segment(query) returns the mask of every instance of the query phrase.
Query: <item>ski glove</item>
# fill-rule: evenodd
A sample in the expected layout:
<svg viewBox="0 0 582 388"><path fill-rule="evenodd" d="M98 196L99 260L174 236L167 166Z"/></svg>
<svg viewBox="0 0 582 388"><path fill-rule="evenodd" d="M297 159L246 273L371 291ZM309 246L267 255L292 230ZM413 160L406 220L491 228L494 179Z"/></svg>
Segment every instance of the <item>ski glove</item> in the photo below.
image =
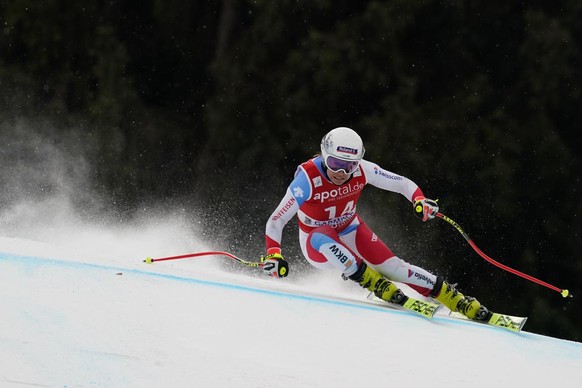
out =
<svg viewBox="0 0 582 388"><path fill-rule="evenodd" d="M289 269L288 263L283 257L280 253L272 253L261 257L262 268L267 274L269 276L280 278L286 277L288 275Z"/></svg>
<svg viewBox="0 0 582 388"><path fill-rule="evenodd" d="M413 205L413 209L415 214L425 222L430 219L433 219L439 211L439 206L435 200L428 199L422 196L414 198Z"/></svg>

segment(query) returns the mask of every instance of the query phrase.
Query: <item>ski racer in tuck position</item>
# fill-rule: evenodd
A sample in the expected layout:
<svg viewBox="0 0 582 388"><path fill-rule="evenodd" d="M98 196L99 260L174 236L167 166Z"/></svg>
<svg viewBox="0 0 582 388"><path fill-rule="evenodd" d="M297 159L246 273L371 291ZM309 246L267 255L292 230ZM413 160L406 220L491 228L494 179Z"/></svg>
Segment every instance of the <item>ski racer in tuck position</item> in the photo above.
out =
<svg viewBox="0 0 582 388"><path fill-rule="evenodd" d="M317 268L335 270L374 293L377 297L387 302L403 305L408 298L392 281L404 283L424 296L431 297L455 312L460 312L470 319L486 321L492 316L488 309L474 298L463 295L454 286L424 269L409 263L398 257L368 226L357 213L356 206L361 193L367 184L389 191L399 193L413 203L413 209L425 222L434 218L439 208L435 201L425 198L420 188L410 179L386 170L363 158L365 151L361 137L351 128L339 127L328 132L321 141L321 154L301 164L281 201L266 224L266 255L262 258L263 268L269 276L284 277L288 275L288 263L283 257L281 249L282 230L293 216L297 214L299 225L299 240L303 255L310 264Z"/></svg>

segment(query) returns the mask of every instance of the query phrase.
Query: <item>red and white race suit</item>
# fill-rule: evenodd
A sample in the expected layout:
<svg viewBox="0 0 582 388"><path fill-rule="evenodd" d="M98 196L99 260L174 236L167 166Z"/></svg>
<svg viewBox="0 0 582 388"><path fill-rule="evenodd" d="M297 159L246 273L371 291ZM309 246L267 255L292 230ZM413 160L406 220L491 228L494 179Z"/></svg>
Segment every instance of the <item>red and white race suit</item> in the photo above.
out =
<svg viewBox="0 0 582 388"><path fill-rule="evenodd" d="M298 216L300 246L305 257L311 265L321 269L336 269L349 276L356 272L359 264L362 260L388 278L408 285L423 295L428 295L436 283L436 276L421 268L408 263L393 254L389 247L368 227L357 213L357 202L364 187L369 184L384 190L399 193L412 202L414 198L423 195L419 187L410 179L383 169L376 164L363 159L350 179L340 186L332 183L326 174L320 155L303 163L298 167L295 177L287 189L285 195L269 219L266 226L266 247L268 253L280 252L283 227L296 215Z"/></svg>

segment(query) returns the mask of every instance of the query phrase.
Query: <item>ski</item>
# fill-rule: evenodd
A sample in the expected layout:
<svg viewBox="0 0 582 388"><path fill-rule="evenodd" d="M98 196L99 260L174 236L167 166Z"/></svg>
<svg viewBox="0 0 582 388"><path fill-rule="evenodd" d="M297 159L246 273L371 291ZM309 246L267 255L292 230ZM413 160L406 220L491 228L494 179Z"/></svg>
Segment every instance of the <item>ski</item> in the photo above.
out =
<svg viewBox="0 0 582 388"><path fill-rule="evenodd" d="M528 318L492 312L492 315L488 321L472 320L460 313L456 312L452 312L446 308L443 308L444 314L436 314L438 316L454 319L457 319L484 325L494 326L514 332L520 332L525 324ZM434 303L409 297L404 306L392 303L387 303L376 297L373 293L369 293L367 299L380 305L401 310L407 310L424 316L428 318L434 318L436 312L445 306L437 302Z"/></svg>
<svg viewBox="0 0 582 388"><path fill-rule="evenodd" d="M489 325L498 327L506 329L515 332L520 332L524 325L528 317L521 317L513 316L497 313L492 313L491 318L486 322L482 322Z"/></svg>
<svg viewBox="0 0 582 388"><path fill-rule="evenodd" d="M404 304L393 303L387 302L379 298L371 291L368 295L367 299L375 305L403 311L409 311L422 316L429 319L433 318L435 314L443 305L436 303L432 303L427 301L414 298L407 295L406 303L405 301Z"/></svg>
<svg viewBox="0 0 582 388"><path fill-rule="evenodd" d="M375 305L396 309L405 311L409 311L430 319L434 317L435 313L443 306L440 304L431 302L417 299L409 296L407 296L407 300L403 304L393 303L387 302L376 297L374 293L370 292L367 297L368 300L374 302Z"/></svg>
<svg viewBox="0 0 582 388"><path fill-rule="evenodd" d="M407 297L407 299L402 305L400 304L384 302L383 304L378 304L380 305L405 311L409 311L422 316L426 318L431 319L439 309L441 305L413 298L414 297Z"/></svg>
<svg viewBox="0 0 582 388"><path fill-rule="evenodd" d="M431 303L413 298L409 296L405 303L401 306L405 309L421 315L428 318L432 318L436 312L441 306L438 304Z"/></svg>
<svg viewBox="0 0 582 388"><path fill-rule="evenodd" d="M462 314L457 312L451 312L446 317L450 318L463 320L480 324L498 327L504 329L517 333L521 331L526 322L528 318L526 317L521 317L498 313L492 312L491 316L488 321L476 320L472 320L468 318Z"/></svg>

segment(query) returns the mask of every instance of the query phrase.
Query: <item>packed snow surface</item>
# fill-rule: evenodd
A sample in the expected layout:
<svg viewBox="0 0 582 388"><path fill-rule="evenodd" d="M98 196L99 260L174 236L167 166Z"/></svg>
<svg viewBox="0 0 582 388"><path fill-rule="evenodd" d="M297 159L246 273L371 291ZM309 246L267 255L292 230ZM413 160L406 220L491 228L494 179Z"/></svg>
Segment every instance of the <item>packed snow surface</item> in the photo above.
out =
<svg viewBox="0 0 582 388"><path fill-rule="evenodd" d="M139 244L126 246L94 232L75 236L75 244L43 243L27 239L0 237L0 387L423 387L579 387L582 380L582 344L525 332L517 334L495 328L440 316L430 320L408 313L372 304L366 299L366 292L332 273L309 274L300 279L275 279L234 272L233 267L221 265L229 258L217 256L146 264L142 260L149 255L169 256L188 252L176 244L173 251L161 249L145 234ZM98 250L95 241L105 241Z"/></svg>

